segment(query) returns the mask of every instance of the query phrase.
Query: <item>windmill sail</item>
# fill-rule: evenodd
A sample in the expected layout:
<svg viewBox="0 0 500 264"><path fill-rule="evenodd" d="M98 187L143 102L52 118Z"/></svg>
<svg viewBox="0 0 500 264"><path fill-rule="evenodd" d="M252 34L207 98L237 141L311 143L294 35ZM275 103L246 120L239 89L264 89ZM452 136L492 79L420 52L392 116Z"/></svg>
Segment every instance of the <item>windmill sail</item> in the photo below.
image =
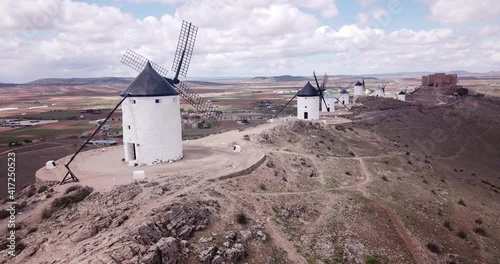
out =
<svg viewBox="0 0 500 264"><path fill-rule="evenodd" d="M185 21L183 21L175 55L173 62L172 69L175 73L174 79L170 79L166 77L168 71L165 68L130 50L125 53L121 61L122 63L139 72L143 70L147 63L149 62L154 70L155 70L175 87L181 98L193 106L198 112L202 113L205 121L218 125L221 118L222 114L217 108L208 101L201 97L184 83L178 80L179 75L185 77L187 73L192 55L196 38L198 28L190 23Z"/></svg>

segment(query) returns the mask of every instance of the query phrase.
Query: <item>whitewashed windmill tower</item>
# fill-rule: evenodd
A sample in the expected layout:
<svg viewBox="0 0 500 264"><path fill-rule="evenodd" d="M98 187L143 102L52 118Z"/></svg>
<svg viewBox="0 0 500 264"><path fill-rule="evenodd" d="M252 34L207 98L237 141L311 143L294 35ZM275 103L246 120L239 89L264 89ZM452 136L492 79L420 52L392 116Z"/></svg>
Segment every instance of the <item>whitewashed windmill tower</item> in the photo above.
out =
<svg viewBox="0 0 500 264"><path fill-rule="evenodd" d="M403 103L406 99L406 91L400 91L397 95L397 99L400 101L403 101Z"/></svg>
<svg viewBox="0 0 500 264"><path fill-rule="evenodd" d="M354 96L363 96L364 94L364 87L363 83L362 83L358 81L357 81L355 85L354 86ZM364 80L363 81L364 83Z"/></svg>
<svg viewBox="0 0 500 264"><path fill-rule="evenodd" d="M339 101L342 102L340 103L345 105L350 104L349 95L349 93L347 89L342 89L340 90Z"/></svg>
<svg viewBox="0 0 500 264"><path fill-rule="evenodd" d="M300 120L319 120L320 100L320 95L319 91L315 88L308 82L297 94L297 118Z"/></svg>
<svg viewBox="0 0 500 264"><path fill-rule="evenodd" d="M385 95L385 89L386 85L382 85L384 86L378 86L375 90L375 96L380 97L384 97Z"/></svg>
<svg viewBox="0 0 500 264"><path fill-rule="evenodd" d="M174 86L154 70L149 62L143 70L121 95L129 97L122 103L123 125L123 140L125 159L128 163L148 164L161 163L178 160L183 157L182 146L182 132L180 108L180 97Z"/></svg>

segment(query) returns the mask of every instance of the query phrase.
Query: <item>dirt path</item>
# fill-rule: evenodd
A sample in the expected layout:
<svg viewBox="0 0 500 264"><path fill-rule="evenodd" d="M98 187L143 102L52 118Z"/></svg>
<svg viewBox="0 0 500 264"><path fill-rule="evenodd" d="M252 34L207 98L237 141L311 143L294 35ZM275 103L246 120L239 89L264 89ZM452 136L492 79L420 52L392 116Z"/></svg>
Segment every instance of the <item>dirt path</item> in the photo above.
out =
<svg viewBox="0 0 500 264"><path fill-rule="evenodd" d="M296 248L292 241L290 240L282 230L281 226L280 226L274 221L265 221L263 225L270 236L275 242L275 245L279 245L279 247L287 253L287 257L290 263L296 263L298 264L307 263L306 259L298 253ZM255 212L272 212L272 209L260 202L255 200L250 196L245 202L250 204L254 210L244 212L247 214L253 219L257 219L262 218ZM229 192L222 189L218 189L219 192L228 197L232 198L227 200L234 204L229 207L237 207L234 202L239 200L241 196L237 195L233 192Z"/></svg>
<svg viewBox="0 0 500 264"><path fill-rule="evenodd" d="M352 186L353 190L360 192L364 197L374 202L378 206L383 209L385 213L389 216L390 220L398 235L404 242L406 247L411 254L413 259L417 263L429 263L430 258L424 256L422 248L420 244L417 240L405 226L401 219L395 211L384 203L375 199L371 199L367 191L367 187L370 183L372 181L372 177L367 168L363 158L358 156L360 173L364 176L364 180L357 184Z"/></svg>

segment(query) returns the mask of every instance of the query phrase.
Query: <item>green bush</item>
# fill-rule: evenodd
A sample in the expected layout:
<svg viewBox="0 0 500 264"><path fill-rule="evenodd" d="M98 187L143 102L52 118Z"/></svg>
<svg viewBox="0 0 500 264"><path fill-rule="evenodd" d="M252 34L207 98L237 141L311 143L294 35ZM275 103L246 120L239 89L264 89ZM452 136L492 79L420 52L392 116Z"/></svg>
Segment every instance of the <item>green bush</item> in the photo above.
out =
<svg viewBox="0 0 500 264"><path fill-rule="evenodd" d="M377 264L381 263L378 257L376 256L367 256L366 260L366 264Z"/></svg>

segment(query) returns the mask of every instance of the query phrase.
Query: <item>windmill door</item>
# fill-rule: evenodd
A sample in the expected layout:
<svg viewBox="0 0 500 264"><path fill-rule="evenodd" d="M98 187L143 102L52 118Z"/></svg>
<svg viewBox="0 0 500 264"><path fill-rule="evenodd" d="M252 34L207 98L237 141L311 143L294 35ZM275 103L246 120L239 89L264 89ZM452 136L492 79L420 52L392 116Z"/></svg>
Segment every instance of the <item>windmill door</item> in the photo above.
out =
<svg viewBox="0 0 500 264"><path fill-rule="evenodd" d="M128 158L127 160L129 161L136 160L136 147L134 143L127 143L128 151Z"/></svg>
<svg viewBox="0 0 500 264"><path fill-rule="evenodd" d="M304 112L304 119L308 119L308 112Z"/></svg>

